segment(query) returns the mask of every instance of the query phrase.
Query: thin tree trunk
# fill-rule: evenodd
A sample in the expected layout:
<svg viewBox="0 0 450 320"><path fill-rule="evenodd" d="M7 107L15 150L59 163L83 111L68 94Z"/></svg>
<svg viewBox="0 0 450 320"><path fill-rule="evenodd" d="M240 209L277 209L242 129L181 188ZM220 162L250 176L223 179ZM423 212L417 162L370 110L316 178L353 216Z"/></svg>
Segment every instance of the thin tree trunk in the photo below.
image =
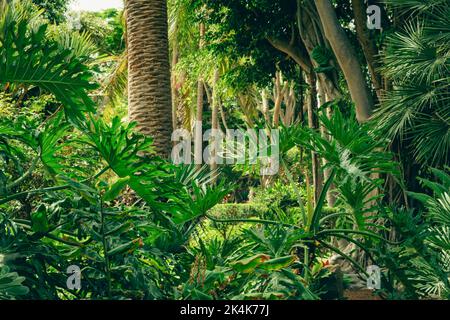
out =
<svg viewBox="0 0 450 320"><path fill-rule="evenodd" d="M217 68L214 73L213 85L212 102L211 129L212 127L214 143L212 145L211 151L212 157L211 166L210 164L211 171L216 171L218 166L217 161L217 152L218 152L217 148L219 142L215 139L218 139L219 123L218 119L219 99L218 94L217 85L219 78L219 72Z"/></svg>
<svg viewBox="0 0 450 320"><path fill-rule="evenodd" d="M284 113L282 113L282 122L284 126L290 126L293 124L295 117L296 97L294 89L294 84L293 82L289 82L286 90L284 93L284 100L285 108L286 108Z"/></svg>
<svg viewBox="0 0 450 320"><path fill-rule="evenodd" d="M317 107L317 94L316 81L317 81L315 73L313 71L307 75L310 88L309 97L307 106L308 120L308 124L309 128L313 129L317 129L317 117L314 111ZM311 152L312 166L313 187L314 191L314 203L316 204L321 192L322 184L320 173L320 164L318 156L315 152Z"/></svg>
<svg viewBox="0 0 450 320"><path fill-rule="evenodd" d="M337 18L334 8L329 0L316 0L315 3L324 29L325 35L330 43L334 53L343 72L348 85L351 96L356 106L356 114L358 121L363 122L368 120L372 114L373 108L373 101L369 91L355 52L351 44Z"/></svg>
<svg viewBox="0 0 450 320"><path fill-rule="evenodd" d="M192 126L192 121L193 117L191 113L191 109L188 105L188 98L190 95L190 87L186 88L184 85L187 76L185 71L182 71L177 80L177 99L178 97L177 106L177 112L176 110L178 128L182 128L186 130L191 130Z"/></svg>
<svg viewBox="0 0 450 320"><path fill-rule="evenodd" d="M363 0L352 0L353 11L355 18L355 23L357 36L363 50L364 55L368 64L368 69L371 75L372 83L377 94L378 100L381 100L382 96L382 85L381 76L377 69L379 65L376 57L378 54L378 49L374 41L370 37L369 31L367 27L367 22L366 7Z"/></svg>
<svg viewBox="0 0 450 320"><path fill-rule="evenodd" d="M268 93L266 89L262 89L261 94L262 103L261 107L261 111L265 120L267 124L270 124L269 107L269 100Z"/></svg>
<svg viewBox="0 0 450 320"><path fill-rule="evenodd" d="M203 158L203 134L202 129L203 115L204 93L204 84L202 78L200 77L197 83L197 105L195 126L194 131L195 129L194 148L194 161L198 168L200 168L202 164ZM200 38L199 49L202 49L204 40L203 40L205 33L205 27L203 23L200 23Z"/></svg>
<svg viewBox="0 0 450 320"><path fill-rule="evenodd" d="M288 88L288 83L283 81L281 72L277 72L276 79L275 78L274 97L274 111L272 123L274 129L279 127L280 116L281 114L281 107L284 97L285 92Z"/></svg>
<svg viewBox="0 0 450 320"><path fill-rule="evenodd" d="M219 104L219 109L221 117L222 123L224 127L225 130L228 130L228 127L226 118L226 114L222 104L220 100L220 98L218 102Z"/></svg>
<svg viewBox="0 0 450 320"><path fill-rule="evenodd" d="M328 189L326 196L327 202L329 207L334 207L336 201L336 197L333 191L335 187L333 183ZM321 84L318 80L319 101L319 105L322 106L329 101ZM323 172L323 181L327 181L331 173L329 168L324 168ZM323 138L329 140L330 138L324 126L320 124L321 133ZM331 116L331 109L327 108L324 113L329 119ZM323 167L327 166L327 160L323 158L322 161Z"/></svg>
<svg viewBox="0 0 450 320"><path fill-rule="evenodd" d="M126 5L127 17L128 71L128 109L130 121L137 121L139 130L143 133L153 137L155 149L160 156L168 157L171 149L172 117L171 86L168 41L167 10L166 0L128 0Z"/></svg>
<svg viewBox="0 0 450 320"><path fill-rule="evenodd" d="M244 115L245 121L248 128L254 128L255 123L254 122L255 115L253 111L253 106L251 103L250 98L241 93L237 93L237 100L240 107Z"/></svg>
<svg viewBox="0 0 450 320"><path fill-rule="evenodd" d="M179 123L177 114L178 108L179 99L178 95L177 78L175 74L175 68L178 62L178 44L176 39L174 43L172 50L172 85L171 89L172 99L172 127L174 131L178 128L178 123Z"/></svg>

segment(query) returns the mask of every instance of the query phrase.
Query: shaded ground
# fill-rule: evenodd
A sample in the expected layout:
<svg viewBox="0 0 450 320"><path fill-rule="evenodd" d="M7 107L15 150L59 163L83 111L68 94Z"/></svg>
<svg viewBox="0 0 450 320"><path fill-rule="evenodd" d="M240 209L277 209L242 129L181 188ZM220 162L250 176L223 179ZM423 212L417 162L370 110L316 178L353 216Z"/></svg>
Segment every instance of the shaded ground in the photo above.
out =
<svg viewBox="0 0 450 320"><path fill-rule="evenodd" d="M382 300L379 296L374 294L372 290L366 289L349 289L344 291L344 297L348 300Z"/></svg>

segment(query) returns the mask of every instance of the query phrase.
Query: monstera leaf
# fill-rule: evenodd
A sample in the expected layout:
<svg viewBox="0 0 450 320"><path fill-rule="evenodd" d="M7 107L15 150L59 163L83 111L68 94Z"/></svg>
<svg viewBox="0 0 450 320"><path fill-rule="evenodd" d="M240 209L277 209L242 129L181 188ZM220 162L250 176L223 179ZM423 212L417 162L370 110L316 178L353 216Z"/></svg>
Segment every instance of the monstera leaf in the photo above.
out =
<svg viewBox="0 0 450 320"><path fill-rule="evenodd" d="M148 203L156 207L160 206L160 200L178 192L182 189L182 185L173 182L173 174L170 172L171 166L154 155L151 145L153 140L134 131L136 123L126 124L122 124L118 117L114 118L110 124L105 123L102 119L91 116L90 120L87 125L83 128L86 135L83 141L88 144L99 153L109 166L119 178L128 178L127 183L134 191Z"/></svg>
<svg viewBox="0 0 450 320"><path fill-rule="evenodd" d="M40 151L40 157L41 161L45 168L49 173L53 175L60 174L64 167L62 163L62 157L57 155L66 145L66 143L59 143L66 136L69 129L71 127L69 123L63 121L62 113L59 113L56 117L49 122L41 132L40 131L37 138Z"/></svg>
<svg viewBox="0 0 450 320"><path fill-rule="evenodd" d="M54 95L64 105L64 109L69 119L76 122L80 120L82 112L87 111L94 112L94 104L88 95L86 90L95 89L96 85L92 82L92 72L81 60L73 55L70 50L64 48L55 41L46 37L47 29L47 24L41 23L35 18L32 24L27 15L17 15L15 3L2 2L0 12L0 83L4 85L29 87L36 86Z"/></svg>
<svg viewBox="0 0 450 320"><path fill-rule="evenodd" d="M180 224L194 219L203 216L212 208L217 204L221 202L224 197L231 191L224 183L221 183L216 186L198 186L195 181L191 181L192 191L185 190L185 194L181 193L181 197L175 198L172 201L177 205L175 205L172 218L175 223Z"/></svg>

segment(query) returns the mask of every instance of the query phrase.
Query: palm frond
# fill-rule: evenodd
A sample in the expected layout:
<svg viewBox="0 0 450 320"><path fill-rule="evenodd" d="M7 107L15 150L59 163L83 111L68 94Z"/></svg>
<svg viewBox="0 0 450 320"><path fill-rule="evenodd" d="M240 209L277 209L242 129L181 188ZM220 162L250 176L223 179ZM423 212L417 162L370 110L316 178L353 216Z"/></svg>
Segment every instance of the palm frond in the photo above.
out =
<svg viewBox="0 0 450 320"><path fill-rule="evenodd" d="M91 35L86 31L81 33L77 32L69 32L59 27L53 29L53 38L60 46L60 50L70 50L73 57L83 58L87 58L95 54L97 50L96 46L91 39Z"/></svg>
<svg viewBox="0 0 450 320"><path fill-rule="evenodd" d="M448 1L389 0L388 3L402 11L407 11L411 16L405 25L404 29L389 36L387 40L386 51L383 55L384 64L381 70L385 76L392 81L393 89L388 92L374 116L379 128L391 139L400 138L417 162L423 165L441 166L447 162L450 149L449 112L450 93L448 89L450 84L450 35L448 23L450 13Z"/></svg>
<svg viewBox="0 0 450 320"><path fill-rule="evenodd" d="M101 90L105 100L104 104L108 107L115 109L126 96L127 89L128 83L128 66L127 53L125 50L121 55L115 56L111 56L101 59L96 62L101 63L105 62L112 63L112 68L107 77L102 81L101 86Z"/></svg>

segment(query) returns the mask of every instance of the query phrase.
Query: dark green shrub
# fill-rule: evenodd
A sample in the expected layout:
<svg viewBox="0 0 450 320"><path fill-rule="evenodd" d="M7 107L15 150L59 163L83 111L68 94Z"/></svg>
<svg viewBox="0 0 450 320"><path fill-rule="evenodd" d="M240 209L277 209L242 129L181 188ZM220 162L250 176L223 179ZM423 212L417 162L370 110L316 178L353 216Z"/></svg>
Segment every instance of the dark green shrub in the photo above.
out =
<svg viewBox="0 0 450 320"><path fill-rule="evenodd" d="M219 204L214 207L210 210L210 214L218 218L241 218L260 217L264 215L269 209L265 204L261 203L229 203L225 204Z"/></svg>
<svg viewBox="0 0 450 320"><path fill-rule="evenodd" d="M278 208L285 209L291 207L298 206L298 198L297 191L295 186L291 184L287 184L277 181L273 185L266 188L257 188L253 189L254 195L250 200L255 203L264 203L273 208ZM301 192L302 199L306 204L306 191L299 185L297 185L297 189Z"/></svg>

